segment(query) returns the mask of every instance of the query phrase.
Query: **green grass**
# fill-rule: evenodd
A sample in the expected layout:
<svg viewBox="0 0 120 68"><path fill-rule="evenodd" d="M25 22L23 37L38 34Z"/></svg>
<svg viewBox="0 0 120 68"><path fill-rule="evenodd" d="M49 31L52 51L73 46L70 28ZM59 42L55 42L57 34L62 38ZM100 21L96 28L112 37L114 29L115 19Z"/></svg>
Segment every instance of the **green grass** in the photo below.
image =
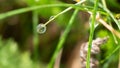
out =
<svg viewBox="0 0 120 68"><path fill-rule="evenodd" d="M50 5L43 5L30 7L24 8L19 9L10 11L9 12L1 13L0 16L0 20L4 19L11 16L24 13L27 12L36 10L44 8L57 7L70 7L77 8L82 10L86 10L80 6L75 5L71 4L52 4Z"/></svg>
<svg viewBox="0 0 120 68"><path fill-rule="evenodd" d="M92 12L92 14L90 18L91 19L90 24L90 30L89 41L88 48L87 61L87 65L86 63L87 68L90 68L90 58L92 42L93 38L95 34L94 32L95 30L95 26L96 18L95 20L97 12L99 12L104 15L107 16L111 17L114 22L115 22L119 29L120 31L120 25L117 19L116 20L112 12L107 8L105 0L102 0L102 4L98 1L100 0L95 0L94 6L85 5L67 4L53 4L39 5L31 7L23 8L15 10L10 11L3 13L0 14L0 20L7 18L14 15L21 14L27 12L32 11L32 15L33 27L33 34L34 38L33 36L34 52L34 60L37 60L38 58L38 52L37 50L39 42L37 41L39 41L37 31L36 33L36 28L38 24L39 20L38 15L40 14L36 11L43 8L44 8L48 9L46 8L59 7L68 7L68 8L59 13L55 15L45 23L45 26L49 24L50 22L54 20L61 15L62 15L67 12L71 10L71 9L75 9L75 10L72 15L67 25L65 30L64 31L61 35L56 48L49 63L48 64L48 68L53 68L54 64L58 54L63 47L64 49L64 46L63 46L66 41L66 39L74 23L74 21L79 10L88 11ZM25 67L23 68L28 67L26 66L33 68L31 67L35 65L33 63L30 59L30 57L29 53L24 53L26 54L21 55L21 57L15 59L17 60L14 60L19 62L19 60L21 61L19 66L22 68ZM16 50L15 54L8 53L5 51L11 52L7 50L12 47L5 46L4 48L0 50L0 57L1 55L3 59L0 59L4 61L0 61L1 66L3 64L3 68L4 68L5 65L4 64L5 63L4 60L8 62L10 62L13 60L7 60L3 57L7 55L6 54L15 56L16 53L20 53ZM114 56L114 53L118 51L120 48L119 44L115 44L118 45L113 51L112 49L112 51L108 56L107 55L105 59L100 62L103 63L108 60L109 60L109 59L113 54ZM7 46L10 43L11 45L12 46L17 45L12 42L14 41L10 41L10 42L6 42L8 43ZM25 61L24 60L27 59L26 61L29 62L31 62L27 64L29 65L24 66ZM4 45L3 42L3 40L2 42L0 38L0 47L2 48L1 44L2 45ZM119 39L116 39L115 35L113 34L114 38L115 37L114 41L119 41ZM85 0L79 3L79 4L83 3ZM7 53L3 55L2 52L3 52ZM104 7L100 9L98 7ZM11 67L14 67L14 65L11 65ZM8 66L10 65L9 63Z"/></svg>
<svg viewBox="0 0 120 68"><path fill-rule="evenodd" d="M72 17L71 17L69 22L65 30L61 36L56 49L55 48L55 52L54 52L52 57L48 65L48 68L53 68L54 63L57 56L59 52L63 47L63 45L67 37L68 33L69 33L75 18L78 12L78 9L76 9L73 14Z"/></svg>
<svg viewBox="0 0 120 68"><path fill-rule="evenodd" d="M90 21L90 31L89 42L88 47L87 60L86 68L90 68L90 61L91 49L92 43L94 32L95 28L94 30L95 25L94 27L96 21L96 17L98 6L99 0L96 0L95 3L93 11L93 14L91 15L92 21Z"/></svg>
<svg viewBox="0 0 120 68"><path fill-rule="evenodd" d="M0 68L29 68L27 67L32 68L39 68L37 66L39 65L37 64L33 64L35 63L31 60L29 51L28 51L21 53L20 52L18 46L18 44L14 41L12 40L14 39L10 39L3 41L1 37L0 38ZM44 67L42 65L39 66Z"/></svg>
<svg viewBox="0 0 120 68"><path fill-rule="evenodd" d="M37 11L33 11L33 39L34 51L34 58L35 56L34 60L37 60L38 56L38 50L37 50L39 42L39 37L37 31L36 33L36 28L39 22L39 20L38 15L39 15Z"/></svg>
<svg viewBox="0 0 120 68"><path fill-rule="evenodd" d="M114 16L111 12L111 10L110 12L106 5L106 1L104 0L102 0L103 8L106 12L106 14L107 12L114 21L117 25L120 31L120 24L117 19L116 20Z"/></svg>

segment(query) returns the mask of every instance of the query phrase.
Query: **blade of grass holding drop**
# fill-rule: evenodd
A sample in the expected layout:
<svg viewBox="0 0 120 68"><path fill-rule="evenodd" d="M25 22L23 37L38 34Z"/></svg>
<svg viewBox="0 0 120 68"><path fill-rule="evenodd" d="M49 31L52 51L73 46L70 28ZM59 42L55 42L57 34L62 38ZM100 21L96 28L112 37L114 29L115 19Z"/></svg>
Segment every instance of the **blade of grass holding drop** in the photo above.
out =
<svg viewBox="0 0 120 68"><path fill-rule="evenodd" d="M53 68L54 63L57 56L61 48L62 48L65 41L67 37L68 33L69 33L72 26L74 20L78 12L78 9L76 9L73 14L72 17L71 17L69 22L65 30L61 36L56 49L55 52L54 52L52 57L48 65L48 68Z"/></svg>
<svg viewBox="0 0 120 68"><path fill-rule="evenodd" d="M88 49L87 53L88 51L87 56L87 61L86 68L90 68L90 59L91 49L92 43L94 32L94 26L96 18L97 10L98 8L98 4L99 0L95 0L95 3L92 16L91 15L92 19L92 20L90 24L90 33L89 40Z"/></svg>
<svg viewBox="0 0 120 68"><path fill-rule="evenodd" d="M63 11L59 13L46 22L45 25L49 24L49 23L62 14L63 14L72 9L72 7L69 7L67 8ZM79 2L78 2L75 4L73 5L78 5L86 1L87 0L83 0Z"/></svg>

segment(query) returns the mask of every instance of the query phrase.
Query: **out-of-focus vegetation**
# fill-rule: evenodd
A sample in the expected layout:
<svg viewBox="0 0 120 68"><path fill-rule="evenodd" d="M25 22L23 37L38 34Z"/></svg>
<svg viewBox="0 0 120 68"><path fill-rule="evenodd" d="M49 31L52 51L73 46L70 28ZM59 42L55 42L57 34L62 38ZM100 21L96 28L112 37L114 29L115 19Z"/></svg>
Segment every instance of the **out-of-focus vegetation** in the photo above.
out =
<svg viewBox="0 0 120 68"><path fill-rule="evenodd" d="M88 0L85 4L87 5L81 7L84 7L82 8L77 8L80 10L76 17L75 18L71 28L69 28L68 24L74 11L77 7L76 7L72 5L74 9L71 10L63 14L62 14L49 24L46 26L47 28L46 32L43 34L38 34L36 28L39 23L43 23L43 24L49 20L54 16L70 6L71 5L61 6L56 6L56 4L64 4L62 5L69 4L74 4L75 2L76 1L68 0L0 0L0 68L46 68L50 61L57 46L60 41L59 39L64 32L67 26L71 32L66 33L66 38L62 44L63 51L62 53L60 67L63 68L69 68L75 65L76 64L80 65L77 61L75 64L76 55L78 58L79 54L79 48L83 42L84 42L88 41L90 29L88 21L89 21L89 14L87 13L87 9L89 11L93 10L94 5L92 0ZM120 39L118 38L101 24L99 24L95 29L93 37L95 38L109 36L109 40L104 44L101 47L101 55L100 53L98 57L100 64L100 68L117 68L120 63L119 59ZM115 16L120 13L120 1L118 0L106 0L107 6L111 13ZM101 14L101 17L109 24L115 29L118 31L120 31L115 22L109 14L104 9L99 6L98 10ZM33 7L39 6L41 7L44 5L53 5L52 7L48 6L48 7L39 8L35 10L34 11L35 8L29 10L28 8ZM17 12L21 12L18 9L26 8L26 6L28 11L19 13L17 15ZM13 11L15 10L16 14L13 13L9 14L9 12ZM100 2L99 0L99 5L102 4L101 0ZM118 21L119 17L117 17ZM120 23L120 19L118 22ZM76 59L79 60L79 58Z"/></svg>
<svg viewBox="0 0 120 68"><path fill-rule="evenodd" d="M11 39L6 40L2 40L0 36L0 67L3 68L39 68L40 65L40 67L44 68L45 66L43 64L39 64L38 66L37 62L36 64L32 61L30 57L30 53L27 51L20 53L20 51L19 51L17 43Z"/></svg>

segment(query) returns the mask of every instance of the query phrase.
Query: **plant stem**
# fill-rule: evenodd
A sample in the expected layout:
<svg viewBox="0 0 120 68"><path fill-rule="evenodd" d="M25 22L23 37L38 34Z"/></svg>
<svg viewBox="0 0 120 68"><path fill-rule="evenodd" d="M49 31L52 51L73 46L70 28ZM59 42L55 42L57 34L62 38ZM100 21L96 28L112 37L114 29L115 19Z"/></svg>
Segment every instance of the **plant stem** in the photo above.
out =
<svg viewBox="0 0 120 68"><path fill-rule="evenodd" d="M114 29L103 20L104 19L99 18L98 21L103 25L110 31L112 32L110 33L114 33L119 39L120 37L120 33L116 30Z"/></svg>
<svg viewBox="0 0 120 68"><path fill-rule="evenodd" d="M114 41L117 45L118 43L118 42L117 38L113 32L111 32L114 39ZM108 21L109 24L112 28L112 25L109 19Z"/></svg>
<svg viewBox="0 0 120 68"><path fill-rule="evenodd" d="M95 3L93 11L93 15L91 15L92 19L92 22L90 24L90 33L89 40L88 49L87 53L88 51L87 56L87 61L86 68L90 68L90 59L91 51L92 41L94 33L94 26L96 18L97 11L98 5L99 0L96 0Z"/></svg>
<svg viewBox="0 0 120 68"><path fill-rule="evenodd" d="M56 58L61 48L62 48L68 34L69 33L72 26L74 20L78 12L78 9L76 9L73 14L72 17L71 17L69 22L65 30L61 36L56 49L55 52L54 52L52 57L48 65L48 68L53 68L53 65Z"/></svg>
<svg viewBox="0 0 120 68"><path fill-rule="evenodd" d="M105 0L102 0L103 7L104 9L107 13L110 14L111 17L115 22L116 23L120 31L120 24L119 21L118 21L114 18L113 14L107 8ZM119 53L120 53L120 45L118 45L118 47L108 56L103 61L101 61L101 63L105 62L107 59L110 58L111 55L114 54L119 49ZM118 65L120 65L120 55L119 55L119 62ZM119 66L118 67L119 67Z"/></svg>
<svg viewBox="0 0 120 68"><path fill-rule="evenodd" d="M114 53L120 49L120 45L118 45L106 58L99 63L103 63L111 57Z"/></svg>
<svg viewBox="0 0 120 68"><path fill-rule="evenodd" d="M38 40L38 35L36 31L36 27L38 24L39 19L38 18L38 12L37 11L33 11L33 40L34 52L34 60L37 60L38 54L37 48L38 46L38 42L39 38Z"/></svg>
<svg viewBox="0 0 120 68"><path fill-rule="evenodd" d="M53 18L52 18L44 24L45 26L55 19L56 18L62 14L63 14L68 11L72 9L72 7L68 7L68 8L57 14L58 15L53 16ZM86 1L87 0L83 0L79 2L74 5L78 5Z"/></svg>
<svg viewBox="0 0 120 68"><path fill-rule="evenodd" d="M43 8L54 7L70 7L71 6L73 8L77 8L82 10L86 10L82 8L84 7L80 7L79 5L79 7L73 4L52 4L50 5L43 5L30 7L18 9L10 11L3 13L0 14L0 20L4 19L11 16L23 13L35 10Z"/></svg>
<svg viewBox="0 0 120 68"><path fill-rule="evenodd" d="M115 19L113 14L110 12L106 5L106 4L105 0L102 0L103 8L111 17L115 22L117 25L120 31L120 23Z"/></svg>

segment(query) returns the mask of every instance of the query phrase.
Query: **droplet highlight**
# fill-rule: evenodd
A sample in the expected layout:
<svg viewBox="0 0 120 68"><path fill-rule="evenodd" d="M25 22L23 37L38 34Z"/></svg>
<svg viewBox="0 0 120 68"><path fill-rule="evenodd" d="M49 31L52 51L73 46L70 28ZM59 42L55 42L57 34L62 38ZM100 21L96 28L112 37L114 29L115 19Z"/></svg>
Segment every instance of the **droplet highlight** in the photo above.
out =
<svg viewBox="0 0 120 68"><path fill-rule="evenodd" d="M43 24L39 24L37 27L37 32L40 34L42 34L46 32L46 26Z"/></svg>
<svg viewBox="0 0 120 68"><path fill-rule="evenodd" d="M54 16L50 16L49 20L53 18L54 18Z"/></svg>

